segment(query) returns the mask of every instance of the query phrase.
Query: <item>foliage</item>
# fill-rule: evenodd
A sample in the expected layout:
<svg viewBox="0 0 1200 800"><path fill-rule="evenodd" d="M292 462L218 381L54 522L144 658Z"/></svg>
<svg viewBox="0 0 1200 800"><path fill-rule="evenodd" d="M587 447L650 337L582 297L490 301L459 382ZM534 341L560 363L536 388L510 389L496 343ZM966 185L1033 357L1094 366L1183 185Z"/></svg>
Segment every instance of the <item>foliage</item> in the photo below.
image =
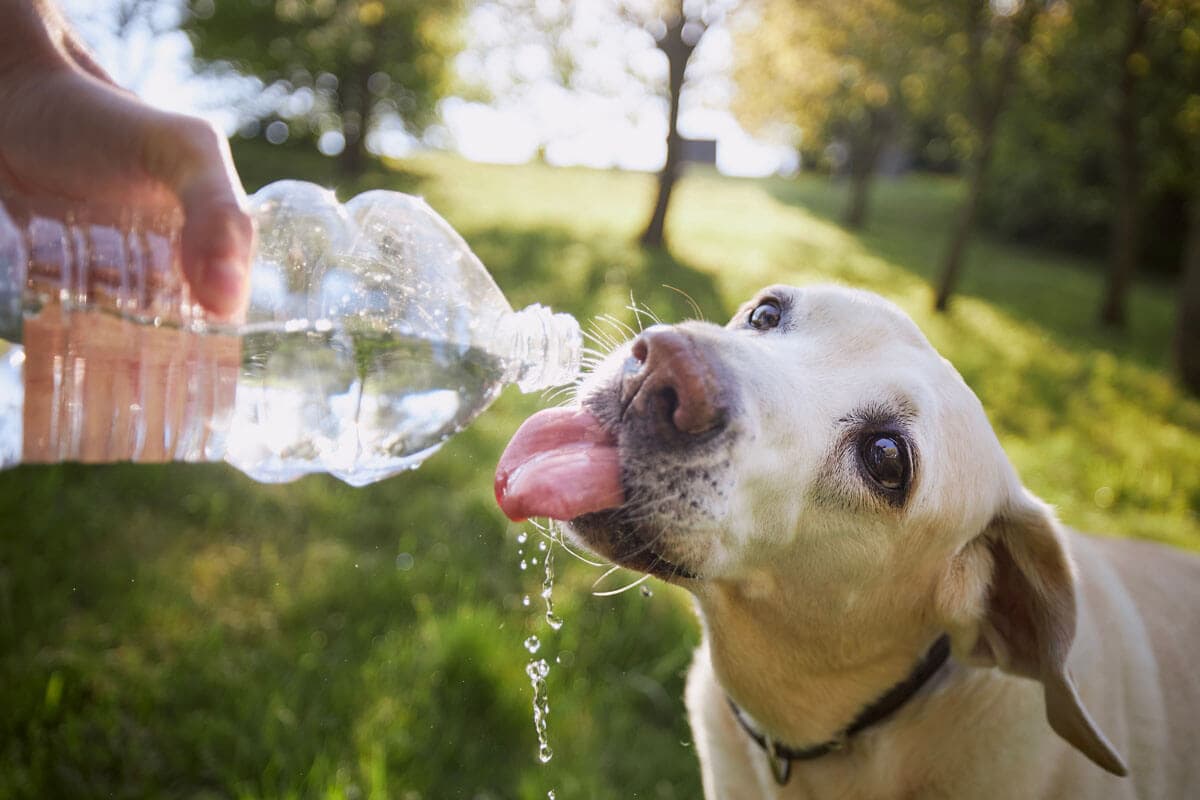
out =
<svg viewBox="0 0 1200 800"><path fill-rule="evenodd" d="M654 582L654 596L592 597L591 584L603 573L556 550L555 604L566 625L553 633L540 618L540 566L519 570L516 534L534 530L507 524L493 504L490 476L500 449L522 419L544 401L508 391L492 409L417 471L357 491L324 477L267 487L220 466L23 467L0 476L0 797L477 798L632 798L696 798L700 793L695 751L682 706L683 677L698 635L686 596ZM1072 525L1098 532L1161 539L1200 550L1200 407L1164 375L1172 297L1162 288L1140 285L1127 338L1095 333L1091 316L1100 282L1084 261L982 239L952 314L934 317L926 307L939 230L962 193L957 181L911 177L879 186L875 224L869 234L853 236L830 221L841 195L822 179L743 181L696 170L680 187L670 224L675 257L641 251L631 242L654 196L654 177L601 171L490 167L427 156L403 164L402 186L417 187L467 238L517 306L537 301L588 319L621 310L632 295L670 321L692 314L682 289L714 320L722 320L753 291L772 282L842 281L880 291L905 307L976 390L1023 479ZM537 632L549 663L551 763L536 761L523 638ZM294 178L328 166L315 153L298 153L277 168ZM238 163L259 168L275 150L242 142ZM396 174L377 168L365 182L385 186Z"/></svg>
<svg viewBox="0 0 1200 800"><path fill-rule="evenodd" d="M1123 0L1079 0L1053 5L1039 29L1023 67L1024 93L1016 98L997 145L995 179L985 198L986 218L995 229L1013 237L1091 253L1103 252L1112 216L1116 158L1113 128L1123 32L1112 21L1127 14ZM1200 7L1187 0L1164 0L1142 4L1150 16L1145 47L1131 57L1131 64L1141 77L1136 87L1140 160L1146 167L1141 195L1142 227L1154 234L1144 237L1142 264L1153 273L1177 272L1186 228L1185 201L1200 183L1200 88Z"/></svg>
<svg viewBox="0 0 1200 800"><path fill-rule="evenodd" d="M928 105L927 78L916 69L936 56L922 43L913 51L915 27L920 23L899 0L872 0L850 3L827 0L799 4L788 0L763 0L743 6L735 27L736 66L735 75L739 90L733 105L739 120L751 130L763 133L782 127L796 132L796 142L813 162L838 169L848 156L828 145L850 141L852 148L877 131L888 137L896 133L910 104L921 110Z"/></svg>
<svg viewBox="0 0 1200 800"><path fill-rule="evenodd" d="M457 48L462 0L354 0L350 2L287 0L236 2L229 0L193 0L184 27L192 41L198 60L229 64L242 73L260 78L266 86L282 89L285 97L279 110L299 136L317 138L323 133L336 132L344 137L343 163L351 174L361 171L367 133L381 120L397 120L410 130L418 130L428 121L436 103L448 86L448 65Z"/></svg>

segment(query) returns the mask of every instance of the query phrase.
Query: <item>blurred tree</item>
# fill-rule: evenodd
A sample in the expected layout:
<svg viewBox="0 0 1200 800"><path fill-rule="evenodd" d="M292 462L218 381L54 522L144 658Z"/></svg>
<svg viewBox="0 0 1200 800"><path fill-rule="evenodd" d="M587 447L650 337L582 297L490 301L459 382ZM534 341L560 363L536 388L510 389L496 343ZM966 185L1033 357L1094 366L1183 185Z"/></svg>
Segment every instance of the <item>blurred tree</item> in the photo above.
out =
<svg viewBox="0 0 1200 800"><path fill-rule="evenodd" d="M1021 64L1021 92L1013 96L997 138L993 175L984 194L982 219L992 228L1013 239L1039 242L1099 257L1103 251L1111 217L1112 195L1112 164L1116 157L1112 121L1115 115L1116 55L1122 45L1122 29L1111 22L1123 0L1075 0L1050 6L1041 19Z"/></svg>
<svg viewBox="0 0 1200 800"><path fill-rule="evenodd" d="M417 130L429 120L436 103L448 87L450 62L459 45L457 34L463 0L312 0L275 0L271 2L234 2L230 0L191 0L184 28L192 40L198 61L230 65L243 74L259 77L265 85L284 88L284 107L279 111L316 138L328 133L343 140L338 164L345 175L359 175L365 166L367 136L382 119L397 119L409 131Z"/></svg>
<svg viewBox="0 0 1200 800"><path fill-rule="evenodd" d="M668 124L665 162L659 173L656 200L649 220L639 240L645 247L662 248L665 244L665 222L672 191L680 175L683 163L683 140L678 128L681 95L684 88L688 63L702 38L712 25L724 17L728 3L724 0L624 0L621 10L626 19L650 33L659 51L666 57L668 68L666 91L668 104Z"/></svg>
<svg viewBox="0 0 1200 800"><path fill-rule="evenodd" d="M860 228L866 223L870 190L881 151L901 136L910 113L927 113L930 107L927 76L920 73L921 66L939 61L932 42L922 40L919 30L922 20L904 0L813 0L801 4L790 0L761 0L745 5L735 36L737 93L733 109L744 126L763 134L780 125L800 132L804 152L824 159L832 170L848 169L851 189L842 220L847 227Z"/></svg>
<svg viewBox="0 0 1200 800"><path fill-rule="evenodd" d="M116 83L136 93L141 93L151 73L157 48L164 38L178 31L180 8L174 4L165 4L158 0L112 0L106 3L74 1L61 3L63 8L98 60L105 64L106 70Z"/></svg>
<svg viewBox="0 0 1200 800"><path fill-rule="evenodd" d="M1022 92L1014 97L997 141L995 169L984 199L985 220L1002 234L1025 241L1038 241L1094 256L1115 251L1122 197L1136 199L1134 226L1149 232L1130 247L1139 270L1169 275L1177 273L1187 225L1186 201L1196 181L1188 145L1198 137L1184 126L1182 110L1200 83L1189 62L1200 42L1195 3L1184 0L1148 0L1139 6L1145 20L1141 46L1130 59L1128 24L1113 24L1114 19L1129 22L1129 0L1076 0L1051 5L1043 16L1022 65ZM1128 69L1138 71L1131 102L1137 176L1133 193L1121 190L1120 165L1122 161L1116 124L1123 101L1122 76Z"/></svg>
<svg viewBox="0 0 1200 800"><path fill-rule="evenodd" d="M1175 342L1175 359L1183 384L1194 394L1200 396L1200 191L1191 198L1190 207L1188 234L1184 251Z"/></svg>
<svg viewBox="0 0 1200 800"><path fill-rule="evenodd" d="M1042 0L946 0L943 19L960 23L952 41L961 44L961 65L945 73L952 79L962 76L947 88L946 96L957 98L966 113L958 119L967 154L967 194L953 228L943 264L935 301L935 310L944 311L955 288L966 254L967 246L975 228L981 199L994 149L998 124L1017 77L1020 58L1033 33L1035 23L1042 8Z"/></svg>
<svg viewBox="0 0 1200 800"><path fill-rule="evenodd" d="M1139 222L1141 211L1142 167L1139 149L1138 99L1138 84L1149 70L1149 61L1143 52L1151 11L1150 4L1144 0L1123 0L1123 41L1118 60L1118 98L1113 119L1113 131L1116 148L1115 177L1113 184L1113 212L1110 234L1109 271L1104 300L1099 314L1102 324L1123 328L1126 318L1126 299L1138 258Z"/></svg>
<svg viewBox="0 0 1200 800"><path fill-rule="evenodd" d="M1181 272L1175 344L1175 360L1182 381L1193 394L1200 395L1200 3L1195 0L1157 0L1147 48L1148 70L1155 79L1147 82L1143 93L1148 116L1160 124L1153 126L1148 149L1147 185L1153 191L1179 198L1186 209L1181 257Z"/></svg>

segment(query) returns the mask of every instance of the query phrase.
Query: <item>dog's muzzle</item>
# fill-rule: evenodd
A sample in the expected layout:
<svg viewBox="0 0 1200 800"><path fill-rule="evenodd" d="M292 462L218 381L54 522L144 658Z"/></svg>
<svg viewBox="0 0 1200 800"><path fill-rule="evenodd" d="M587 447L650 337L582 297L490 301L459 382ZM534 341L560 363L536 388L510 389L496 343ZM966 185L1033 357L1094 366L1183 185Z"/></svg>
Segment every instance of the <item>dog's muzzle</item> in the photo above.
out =
<svg viewBox="0 0 1200 800"><path fill-rule="evenodd" d="M623 421L631 414L649 419L661 433L685 437L700 436L713 432L724 425L727 413L721 398L720 383L711 360L705 356L701 345L692 336L673 327L656 326L645 331L635 340L621 377L620 394Z"/></svg>

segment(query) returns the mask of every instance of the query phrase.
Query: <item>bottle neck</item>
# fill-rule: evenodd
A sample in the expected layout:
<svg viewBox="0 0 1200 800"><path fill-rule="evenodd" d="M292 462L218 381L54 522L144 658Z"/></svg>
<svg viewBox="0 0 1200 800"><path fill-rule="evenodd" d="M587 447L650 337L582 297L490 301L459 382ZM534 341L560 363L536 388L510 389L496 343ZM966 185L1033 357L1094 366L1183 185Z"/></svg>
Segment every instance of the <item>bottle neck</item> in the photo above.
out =
<svg viewBox="0 0 1200 800"><path fill-rule="evenodd" d="M574 382L580 373L582 342L582 334L577 321L569 314L553 312L545 306L534 304L511 314L502 322L502 339L510 343L507 354L511 359L506 379L515 383L526 393Z"/></svg>

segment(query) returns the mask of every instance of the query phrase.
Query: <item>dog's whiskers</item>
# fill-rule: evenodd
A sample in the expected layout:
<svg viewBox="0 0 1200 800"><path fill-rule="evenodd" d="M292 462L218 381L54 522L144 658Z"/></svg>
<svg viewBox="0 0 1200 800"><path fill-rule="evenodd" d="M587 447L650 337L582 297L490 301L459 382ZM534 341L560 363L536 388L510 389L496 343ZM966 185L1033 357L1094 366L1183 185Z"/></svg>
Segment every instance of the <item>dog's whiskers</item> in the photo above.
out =
<svg viewBox="0 0 1200 800"><path fill-rule="evenodd" d="M667 289L676 292L686 299L695 315L697 320L703 321L707 321L707 318L698 304L690 294L680 288L667 284L660 284Z"/></svg>
<svg viewBox="0 0 1200 800"><path fill-rule="evenodd" d="M648 318L652 324L662 324L661 318L648 306L644 304L638 304L631 292L630 299L630 303L625 308L634 314L638 324L639 331L644 330L643 317Z"/></svg>
<svg viewBox="0 0 1200 800"><path fill-rule="evenodd" d="M627 323L620 320L609 314L596 316L597 321L606 323L627 338L634 338L640 333Z"/></svg>
<svg viewBox="0 0 1200 800"><path fill-rule="evenodd" d="M619 564L614 564L592 583L592 587L593 589L608 577L622 568Z"/></svg>
<svg viewBox="0 0 1200 800"><path fill-rule="evenodd" d="M551 542L559 544L567 553L576 559L590 566L600 568L604 567L605 563L588 559L568 545L560 524L543 525L533 520L529 520L531 524L538 530L539 534Z"/></svg>
<svg viewBox="0 0 1200 800"><path fill-rule="evenodd" d="M603 350L594 352L598 352L602 355L612 351L618 344L617 340L606 332L600 330L597 326L593 325L590 329L583 331L584 337L599 346Z"/></svg>
<svg viewBox="0 0 1200 800"><path fill-rule="evenodd" d="M593 596L600 597L608 597L618 595L630 590L645 582L652 576L648 573L643 575L636 580L618 589L601 592L595 591L592 592ZM610 571L606 576L612 572Z"/></svg>

